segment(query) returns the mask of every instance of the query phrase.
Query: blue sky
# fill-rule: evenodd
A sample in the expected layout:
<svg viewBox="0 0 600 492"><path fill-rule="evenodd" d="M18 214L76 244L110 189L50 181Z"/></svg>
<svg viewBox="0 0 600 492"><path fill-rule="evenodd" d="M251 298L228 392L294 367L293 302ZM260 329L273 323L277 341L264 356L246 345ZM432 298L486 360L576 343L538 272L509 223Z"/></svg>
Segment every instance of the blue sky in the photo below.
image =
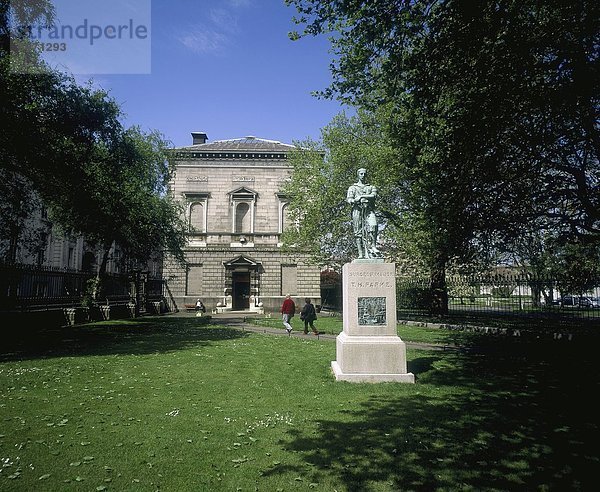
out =
<svg viewBox="0 0 600 492"><path fill-rule="evenodd" d="M150 74L103 74L91 75L75 74L80 82L93 78L94 84L107 90L123 108L125 125L139 124L144 130L157 129L176 146L191 145L190 131L205 131L210 141L250 135L289 143L309 137L319 138L321 129L343 108L339 102L318 99L309 93L328 87L331 81L329 43L325 37L307 38L292 42L286 34L295 28L292 19L296 11L281 0L152 0L151 5L151 63Z"/></svg>

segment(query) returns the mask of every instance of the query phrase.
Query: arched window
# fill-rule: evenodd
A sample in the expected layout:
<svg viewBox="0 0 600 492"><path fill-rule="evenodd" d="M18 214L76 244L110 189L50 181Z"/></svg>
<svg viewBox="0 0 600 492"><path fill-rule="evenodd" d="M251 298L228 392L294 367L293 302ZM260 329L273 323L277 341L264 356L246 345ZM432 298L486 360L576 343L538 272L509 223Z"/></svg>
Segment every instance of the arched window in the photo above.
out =
<svg viewBox="0 0 600 492"><path fill-rule="evenodd" d="M183 192L183 194L186 198L187 204L186 217L187 215L187 223L190 233L207 233L207 211L210 195L208 192Z"/></svg>
<svg viewBox="0 0 600 492"><path fill-rule="evenodd" d="M235 233L250 233L251 231L250 225L251 221L250 207L248 203L242 202L237 204L235 212Z"/></svg>
<svg viewBox="0 0 600 492"><path fill-rule="evenodd" d="M232 224L232 232L235 234L254 234L254 227L255 213L258 195L255 191L245 187L240 187L228 193L230 200Z"/></svg>
<svg viewBox="0 0 600 492"><path fill-rule="evenodd" d="M289 197L284 194L280 193L275 193L278 200L279 219L278 230L279 235L291 227L298 227L290 218L289 209Z"/></svg>
<svg viewBox="0 0 600 492"><path fill-rule="evenodd" d="M293 226L293 223L290 217L287 203L283 205L282 210L282 232L285 231L292 226Z"/></svg>
<svg viewBox="0 0 600 492"><path fill-rule="evenodd" d="M197 202L190 205L190 209L189 218L189 228L191 232L204 232L205 228L204 219L205 219L204 208L204 204Z"/></svg>

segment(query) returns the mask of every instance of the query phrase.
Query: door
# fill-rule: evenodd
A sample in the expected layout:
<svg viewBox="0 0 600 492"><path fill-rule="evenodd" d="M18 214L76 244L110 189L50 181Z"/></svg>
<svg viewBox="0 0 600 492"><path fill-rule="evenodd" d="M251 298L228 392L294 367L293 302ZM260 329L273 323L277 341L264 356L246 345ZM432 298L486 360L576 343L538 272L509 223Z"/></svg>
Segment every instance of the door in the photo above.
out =
<svg viewBox="0 0 600 492"><path fill-rule="evenodd" d="M250 272L233 272L232 277L232 310L240 310L249 309L250 287Z"/></svg>

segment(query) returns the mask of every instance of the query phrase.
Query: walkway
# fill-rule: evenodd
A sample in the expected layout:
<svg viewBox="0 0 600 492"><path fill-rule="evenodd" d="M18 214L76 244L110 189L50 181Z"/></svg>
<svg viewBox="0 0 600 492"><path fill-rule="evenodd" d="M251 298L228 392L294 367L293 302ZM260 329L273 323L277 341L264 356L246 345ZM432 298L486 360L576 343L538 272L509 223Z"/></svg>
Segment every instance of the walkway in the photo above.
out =
<svg viewBox="0 0 600 492"><path fill-rule="evenodd" d="M211 315L213 322L241 330L274 335L279 336L317 339L321 341L335 341L337 335L323 333L316 336L311 333L306 335L300 330L293 330L289 336L283 328L280 329L271 327L260 326L247 322L248 318L263 316L261 314L245 311L232 311ZM458 347L440 344L433 344L410 342L405 342L407 347L418 349L435 350L458 350ZM179 316L192 317L196 315L194 312L187 312L181 311L174 316Z"/></svg>

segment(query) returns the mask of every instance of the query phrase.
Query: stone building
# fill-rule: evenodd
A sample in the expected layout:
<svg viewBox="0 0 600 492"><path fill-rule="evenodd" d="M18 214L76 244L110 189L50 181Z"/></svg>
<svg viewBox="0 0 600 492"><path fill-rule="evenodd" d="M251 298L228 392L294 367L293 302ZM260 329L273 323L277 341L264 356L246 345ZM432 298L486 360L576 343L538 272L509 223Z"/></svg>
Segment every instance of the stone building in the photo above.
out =
<svg viewBox="0 0 600 492"><path fill-rule="evenodd" d="M312 263L307 255L281 252L281 234L289 225L286 209L288 200L281 192L282 185L290 177L291 169L286 157L294 146L274 141L251 137L209 142L206 133L194 132L192 145L173 149L172 155L176 168L170 189L175 198L183 203L189 230L189 239L185 252L188 265L186 270L172 260L166 259L163 272L175 301L180 309L200 298L210 310L237 310L278 312L284 297L288 293L294 297L299 308L303 305L303 297L310 297L316 305L320 305L320 268Z"/></svg>
<svg viewBox="0 0 600 492"><path fill-rule="evenodd" d="M79 272L96 272L101 260L102 252L101 248L90 243L84 236L66 233L49 219L48 211L42 200L34 190L28 190L29 195L27 199L29 208L26 216L14 229L6 226L0 228L3 233L9 231L13 233L0 236L0 264L29 266L49 269ZM126 267L123 263L124 256L119 244L113 244L106 267L106 272L117 274L126 272ZM150 261L148 267L150 276L155 277L161 275L161 263ZM10 210L7 214L7 222L14 221Z"/></svg>

